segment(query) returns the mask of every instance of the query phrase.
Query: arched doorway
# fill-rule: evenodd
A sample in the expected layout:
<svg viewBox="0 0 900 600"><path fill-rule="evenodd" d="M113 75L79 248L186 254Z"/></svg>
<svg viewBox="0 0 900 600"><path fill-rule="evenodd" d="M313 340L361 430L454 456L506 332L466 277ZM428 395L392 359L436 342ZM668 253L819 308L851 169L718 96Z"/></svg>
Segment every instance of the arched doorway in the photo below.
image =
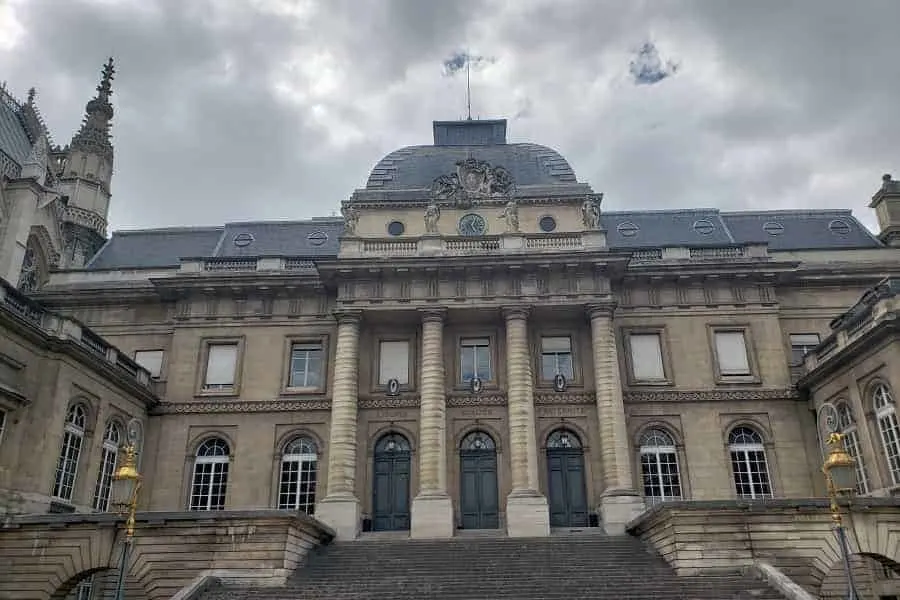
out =
<svg viewBox="0 0 900 600"><path fill-rule="evenodd" d="M548 436L546 447L548 476L548 496L550 515L550 526L555 527L588 527L588 510L586 494L584 460L582 443L575 433L565 429L557 429Z"/></svg>
<svg viewBox="0 0 900 600"><path fill-rule="evenodd" d="M382 436L376 443L374 457L373 515L372 526L375 531L407 530L410 526L410 504L409 500L411 447L407 438L397 432L391 432Z"/></svg>
<svg viewBox="0 0 900 600"><path fill-rule="evenodd" d="M464 437L460 445L460 508L462 529L499 529L499 502L497 480L497 457L495 440L484 431L473 431Z"/></svg>

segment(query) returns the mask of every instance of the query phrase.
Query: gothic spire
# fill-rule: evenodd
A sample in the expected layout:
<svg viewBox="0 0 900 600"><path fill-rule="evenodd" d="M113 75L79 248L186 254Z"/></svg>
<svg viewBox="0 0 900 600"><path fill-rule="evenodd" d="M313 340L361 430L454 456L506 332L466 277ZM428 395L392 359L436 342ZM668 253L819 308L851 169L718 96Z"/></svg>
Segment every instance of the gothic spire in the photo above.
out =
<svg viewBox="0 0 900 600"><path fill-rule="evenodd" d="M103 67L101 80L96 89L98 94L86 104L86 111L81 127L74 137L71 143L71 148L98 154L111 160L114 151L109 137L110 122L114 113L110 100L112 93L112 83L115 71L112 56L108 61Z"/></svg>

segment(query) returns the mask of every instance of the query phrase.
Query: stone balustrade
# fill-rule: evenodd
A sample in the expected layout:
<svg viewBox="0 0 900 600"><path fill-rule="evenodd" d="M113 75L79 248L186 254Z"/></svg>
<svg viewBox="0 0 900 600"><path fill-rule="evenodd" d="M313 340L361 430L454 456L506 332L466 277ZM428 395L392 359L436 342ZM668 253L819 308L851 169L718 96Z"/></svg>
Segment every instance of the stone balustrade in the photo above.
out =
<svg viewBox="0 0 900 600"><path fill-rule="evenodd" d="M867 292L858 303L831 323L832 333L804 357L803 372L808 373L840 354L843 349L851 345L882 323L895 320L900 309L900 279L887 278Z"/></svg>
<svg viewBox="0 0 900 600"><path fill-rule="evenodd" d="M138 364L100 336L77 321L50 311L21 293L6 281L0 278L0 310L21 325L38 331L43 335L60 340L73 342L95 358L105 362L120 375L133 380L142 387L152 391L153 385L150 372Z"/></svg>

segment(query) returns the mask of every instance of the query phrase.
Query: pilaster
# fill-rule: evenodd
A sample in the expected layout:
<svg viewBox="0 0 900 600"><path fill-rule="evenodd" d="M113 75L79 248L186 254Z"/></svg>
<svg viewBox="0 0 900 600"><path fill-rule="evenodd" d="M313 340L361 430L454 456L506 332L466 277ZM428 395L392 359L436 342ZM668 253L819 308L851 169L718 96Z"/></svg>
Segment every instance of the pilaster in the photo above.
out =
<svg viewBox="0 0 900 600"><path fill-rule="evenodd" d="M316 507L316 517L336 530L338 539L353 539L358 535L360 510L359 501L355 494L355 484L357 449L357 421L359 336L361 320L361 311L340 311L335 313L338 322L329 442L328 470L326 478L326 495Z"/></svg>
<svg viewBox="0 0 900 600"><path fill-rule="evenodd" d="M422 309L422 362L420 382L420 416L419 473L420 489L411 506L411 538L439 538L452 537L454 528L452 501L447 491L445 375L443 356L443 330L446 311L442 308Z"/></svg>
<svg viewBox="0 0 900 600"><path fill-rule="evenodd" d="M600 501L601 518L606 532L610 534L624 534L625 525L644 510L643 498L633 489L633 476L629 448L613 320L614 304L588 305L587 312L591 327L593 362L604 489Z"/></svg>
<svg viewBox="0 0 900 600"><path fill-rule="evenodd" d="M546 498L538 491L537 446L535 434L535 419L533 381L527 331L527 321L529 310L525 307L510 307L502 309L506 325L507 388L510 435L510 456L512 476L512 490L507 499L506 519L508 536L513 537L549 536L549 511Z"/></svg>

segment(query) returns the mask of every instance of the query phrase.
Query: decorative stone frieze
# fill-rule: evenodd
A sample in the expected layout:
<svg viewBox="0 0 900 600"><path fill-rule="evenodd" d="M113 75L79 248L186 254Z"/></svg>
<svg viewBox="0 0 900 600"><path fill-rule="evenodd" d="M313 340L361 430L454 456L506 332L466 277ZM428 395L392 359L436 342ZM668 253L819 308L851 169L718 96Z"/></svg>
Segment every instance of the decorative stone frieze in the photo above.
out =
<svg viewBox="0 0 900 600"><path fill-rule="evenodd" d="M278 399L262 401L231 401L175 402L160 403L150 413L155 415L176 414L236 413L275 412L291 412L309 410L328 410L332 407L330 399L324 398L311 398L299 400Z"/></svg>
<svg viewBox="0 0 900 600"><path fill-rule="evenodd" d="M778 388L774 389L720 390L655 390L649 391L639 390L627 391L622 395L625 403L675 402L679 403L692 402L728 402L751 401L797 400L802 397L797 390L792 388Z"/></svg>
<svg viewBox="0 0 900 600"><path fill-rule="evenodd" d="M505 406L507 402L506 394L496 393L468 394L453 393L446 397L446 405L450 407L487 406Z"/></svg>

